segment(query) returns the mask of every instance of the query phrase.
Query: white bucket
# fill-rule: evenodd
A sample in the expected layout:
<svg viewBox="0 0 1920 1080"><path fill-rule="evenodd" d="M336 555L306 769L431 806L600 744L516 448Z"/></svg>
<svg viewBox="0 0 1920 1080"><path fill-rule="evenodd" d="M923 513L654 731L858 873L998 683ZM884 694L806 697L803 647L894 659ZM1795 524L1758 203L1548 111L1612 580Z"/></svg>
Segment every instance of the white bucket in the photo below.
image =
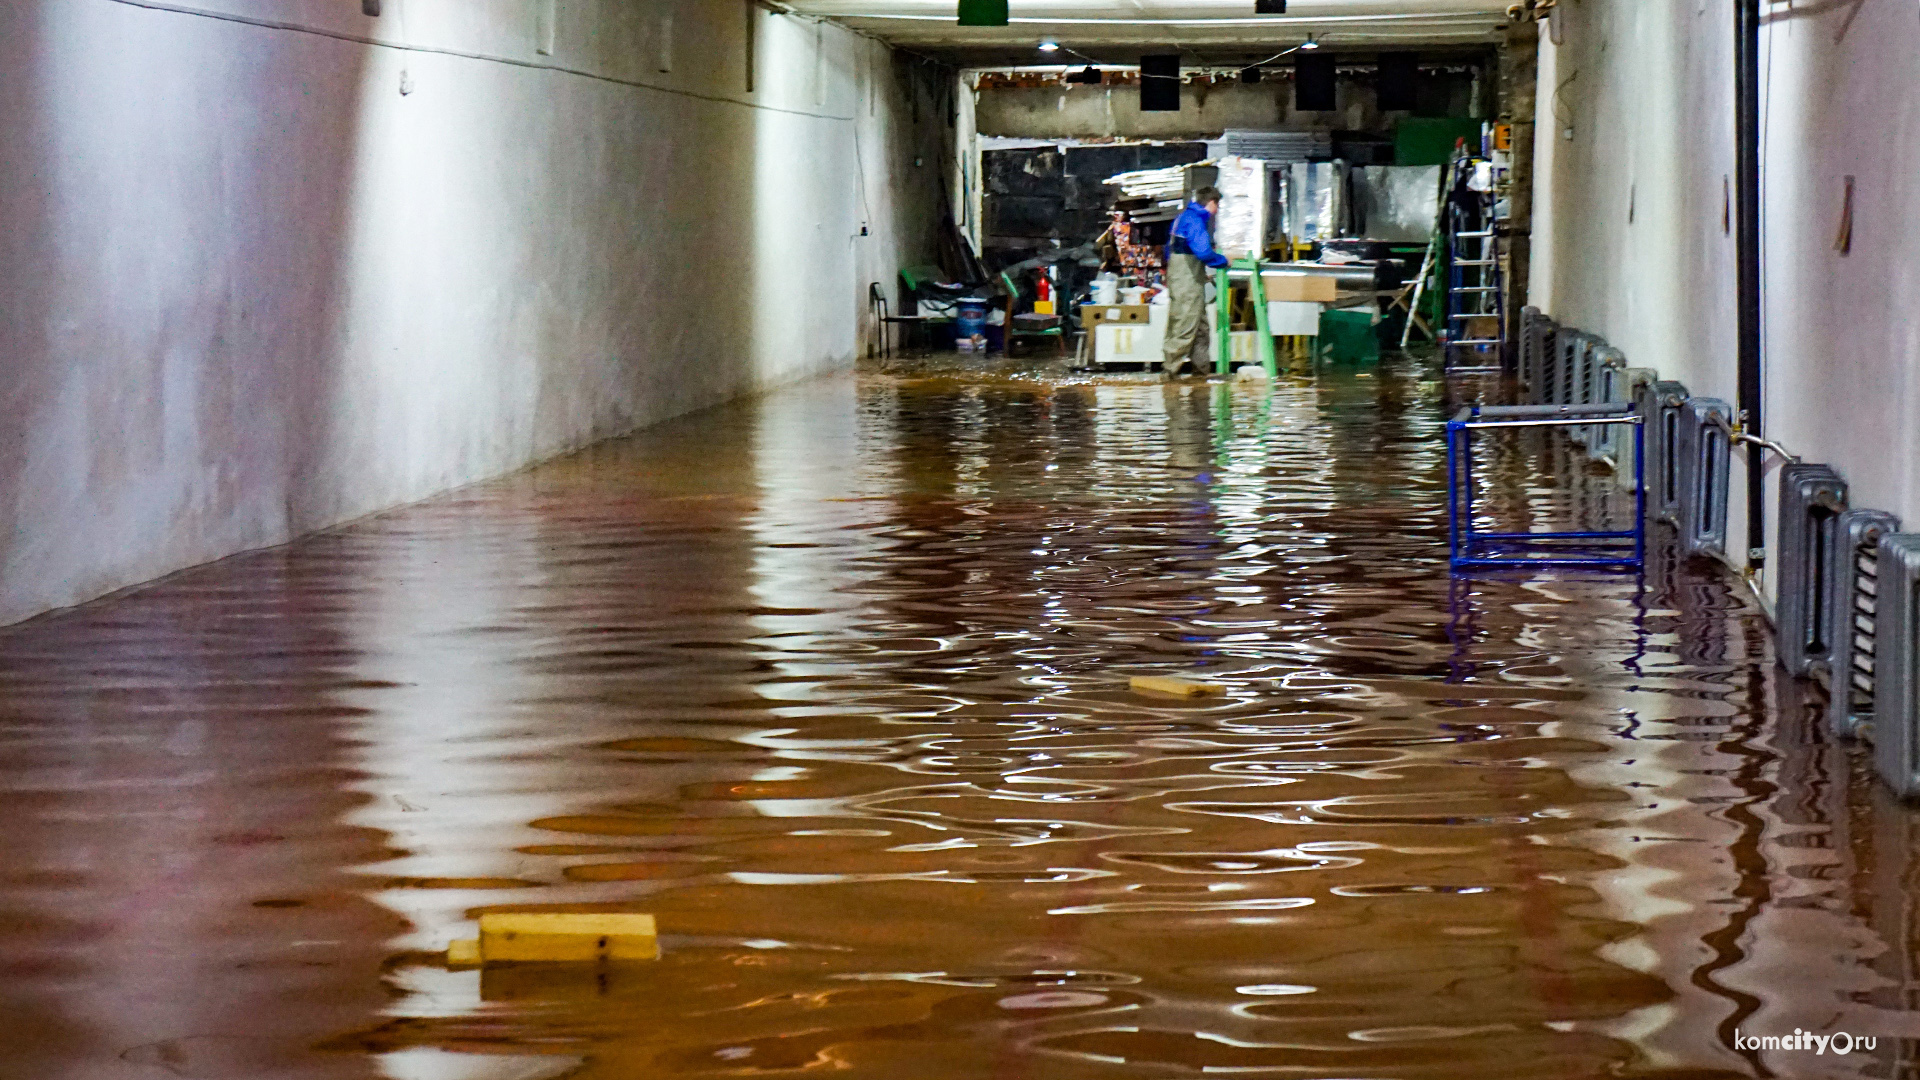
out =
<svg viewBox="0 0 1920 1080"><path fill-rule="evenodd" d="M1094 280L1092 284L1092 291L1093 303L1097 305L1110 306L1119 303L1119 292L1118 279L1110 275L1102 275Z"/></svg>

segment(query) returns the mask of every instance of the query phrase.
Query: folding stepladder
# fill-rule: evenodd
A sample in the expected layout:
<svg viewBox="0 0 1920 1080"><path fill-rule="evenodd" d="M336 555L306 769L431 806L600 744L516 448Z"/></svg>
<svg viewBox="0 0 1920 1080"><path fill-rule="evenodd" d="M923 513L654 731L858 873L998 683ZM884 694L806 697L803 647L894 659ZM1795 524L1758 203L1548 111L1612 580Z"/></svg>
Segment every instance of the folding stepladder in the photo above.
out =
<svg viewBox="0 0 1920 1080"><path fill-rule="evenodd" d="M1452 184L1445 194L1448 241L1448 287L1446 299L1446 357L1450 369L1499 369L1499 350L1505 341L1504 285L1493 222L1493 193L1462 191ZM1495 330L1490 338L1470 334L1475 319L1491 319ZM1454 179L1471 166L1463 155L1456 158L1448 175Z"/></svg>
<svg viewBox="0 0 1920 1080"><path fill-rule="evenodd" d="M1260 261L1256 259L1233 260L1228 266L1215 271L1217 299L1217 326L1213 341L1217 374L1229 374L1231 367L1231 284L1234 274L1250 275L1249 292L1255 311L1257 357L1270 379L1278 376L1277 355L1270 327L1268 309Z"/></svg>

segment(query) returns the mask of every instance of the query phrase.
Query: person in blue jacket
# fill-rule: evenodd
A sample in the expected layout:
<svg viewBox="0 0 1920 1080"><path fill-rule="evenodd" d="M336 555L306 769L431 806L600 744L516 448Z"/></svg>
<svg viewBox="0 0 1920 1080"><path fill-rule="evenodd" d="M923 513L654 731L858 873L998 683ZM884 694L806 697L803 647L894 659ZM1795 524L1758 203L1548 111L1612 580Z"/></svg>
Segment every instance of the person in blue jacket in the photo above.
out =
<svg viewBox="0 0 1920 1080"><path fill-rule="evenodd" d="M1175 378L1190 360L1195 373L1204 374L1209 367L1211 336L1205 316L1206 287L1209 279L1208 268L1225 268L1230 261L1214 249L1211 232L1213 216L1218 212L1220 193L1216 188L1207 185L1195 191L1190 202L1174 222L1167 254L1166 279L1170 306L1164 353L1166 378Z"/></svg>

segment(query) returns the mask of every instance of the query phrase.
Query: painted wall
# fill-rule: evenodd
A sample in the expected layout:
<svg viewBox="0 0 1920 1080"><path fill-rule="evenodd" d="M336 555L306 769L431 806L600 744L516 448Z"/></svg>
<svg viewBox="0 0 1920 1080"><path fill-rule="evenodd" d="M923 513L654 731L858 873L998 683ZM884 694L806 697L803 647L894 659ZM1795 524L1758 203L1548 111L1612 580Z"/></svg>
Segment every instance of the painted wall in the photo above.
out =
<svg viewBox="0 0 1920 1080"><path fill-rule="evenodd" d="M1919 329L1906 311L1920 295L1920 237L1907 224L1920 209L1920 86L1911 77L1912 56L1920 44L1920 18L1912 5L1870 2L1770 8L1763 30L1766 433L1808 460L1831 463L1853 484L1854 504L1894 510L1920 528L1920 426ZM1734 149L1733 6L1696 0L1588 0L1559 6L1562 27L1542 39L1534 300L1560 322L1603 335L1638 363L1685 382L1695 394L1736 399L1735 243L1727 228ZM1836 251L1846 175L1857 178L1852 252ZM1744 461L1736 461L1731 542L1742 547ZM1770 492L1780 459L1766 458Z"/></svg>
<svg viewBox="0 0 1920 1080"><path fill-rule="evenodd" d="M909 107L914 67L874 42L829 25L768 14L738 0L387 0L378 19L351 3L304 0L20 0L0 5L0 412L0 623L420 498L752 390L850 364L861 347L867 285L928 254L941 180L911 163L952 143L944 118Z"/></svg>

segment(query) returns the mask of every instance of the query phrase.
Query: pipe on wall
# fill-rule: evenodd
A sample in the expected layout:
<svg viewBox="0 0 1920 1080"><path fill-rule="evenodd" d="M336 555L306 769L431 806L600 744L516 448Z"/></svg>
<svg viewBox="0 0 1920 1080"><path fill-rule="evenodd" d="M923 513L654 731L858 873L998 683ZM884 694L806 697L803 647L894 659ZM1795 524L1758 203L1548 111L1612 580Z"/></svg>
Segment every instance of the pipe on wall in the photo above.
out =
<svg viewBox="0 0 1920 1080"><path fill-rule="evenodd" d="M1755 439L1764 439L1762 363L1762 315L1760 91L1760 0L1736 0L1736 114L1738 401L1743 431ZM1763 470L1757 453L1746 470L1748 571L1757 572L1764 566L1766 555Z"/></svg>

